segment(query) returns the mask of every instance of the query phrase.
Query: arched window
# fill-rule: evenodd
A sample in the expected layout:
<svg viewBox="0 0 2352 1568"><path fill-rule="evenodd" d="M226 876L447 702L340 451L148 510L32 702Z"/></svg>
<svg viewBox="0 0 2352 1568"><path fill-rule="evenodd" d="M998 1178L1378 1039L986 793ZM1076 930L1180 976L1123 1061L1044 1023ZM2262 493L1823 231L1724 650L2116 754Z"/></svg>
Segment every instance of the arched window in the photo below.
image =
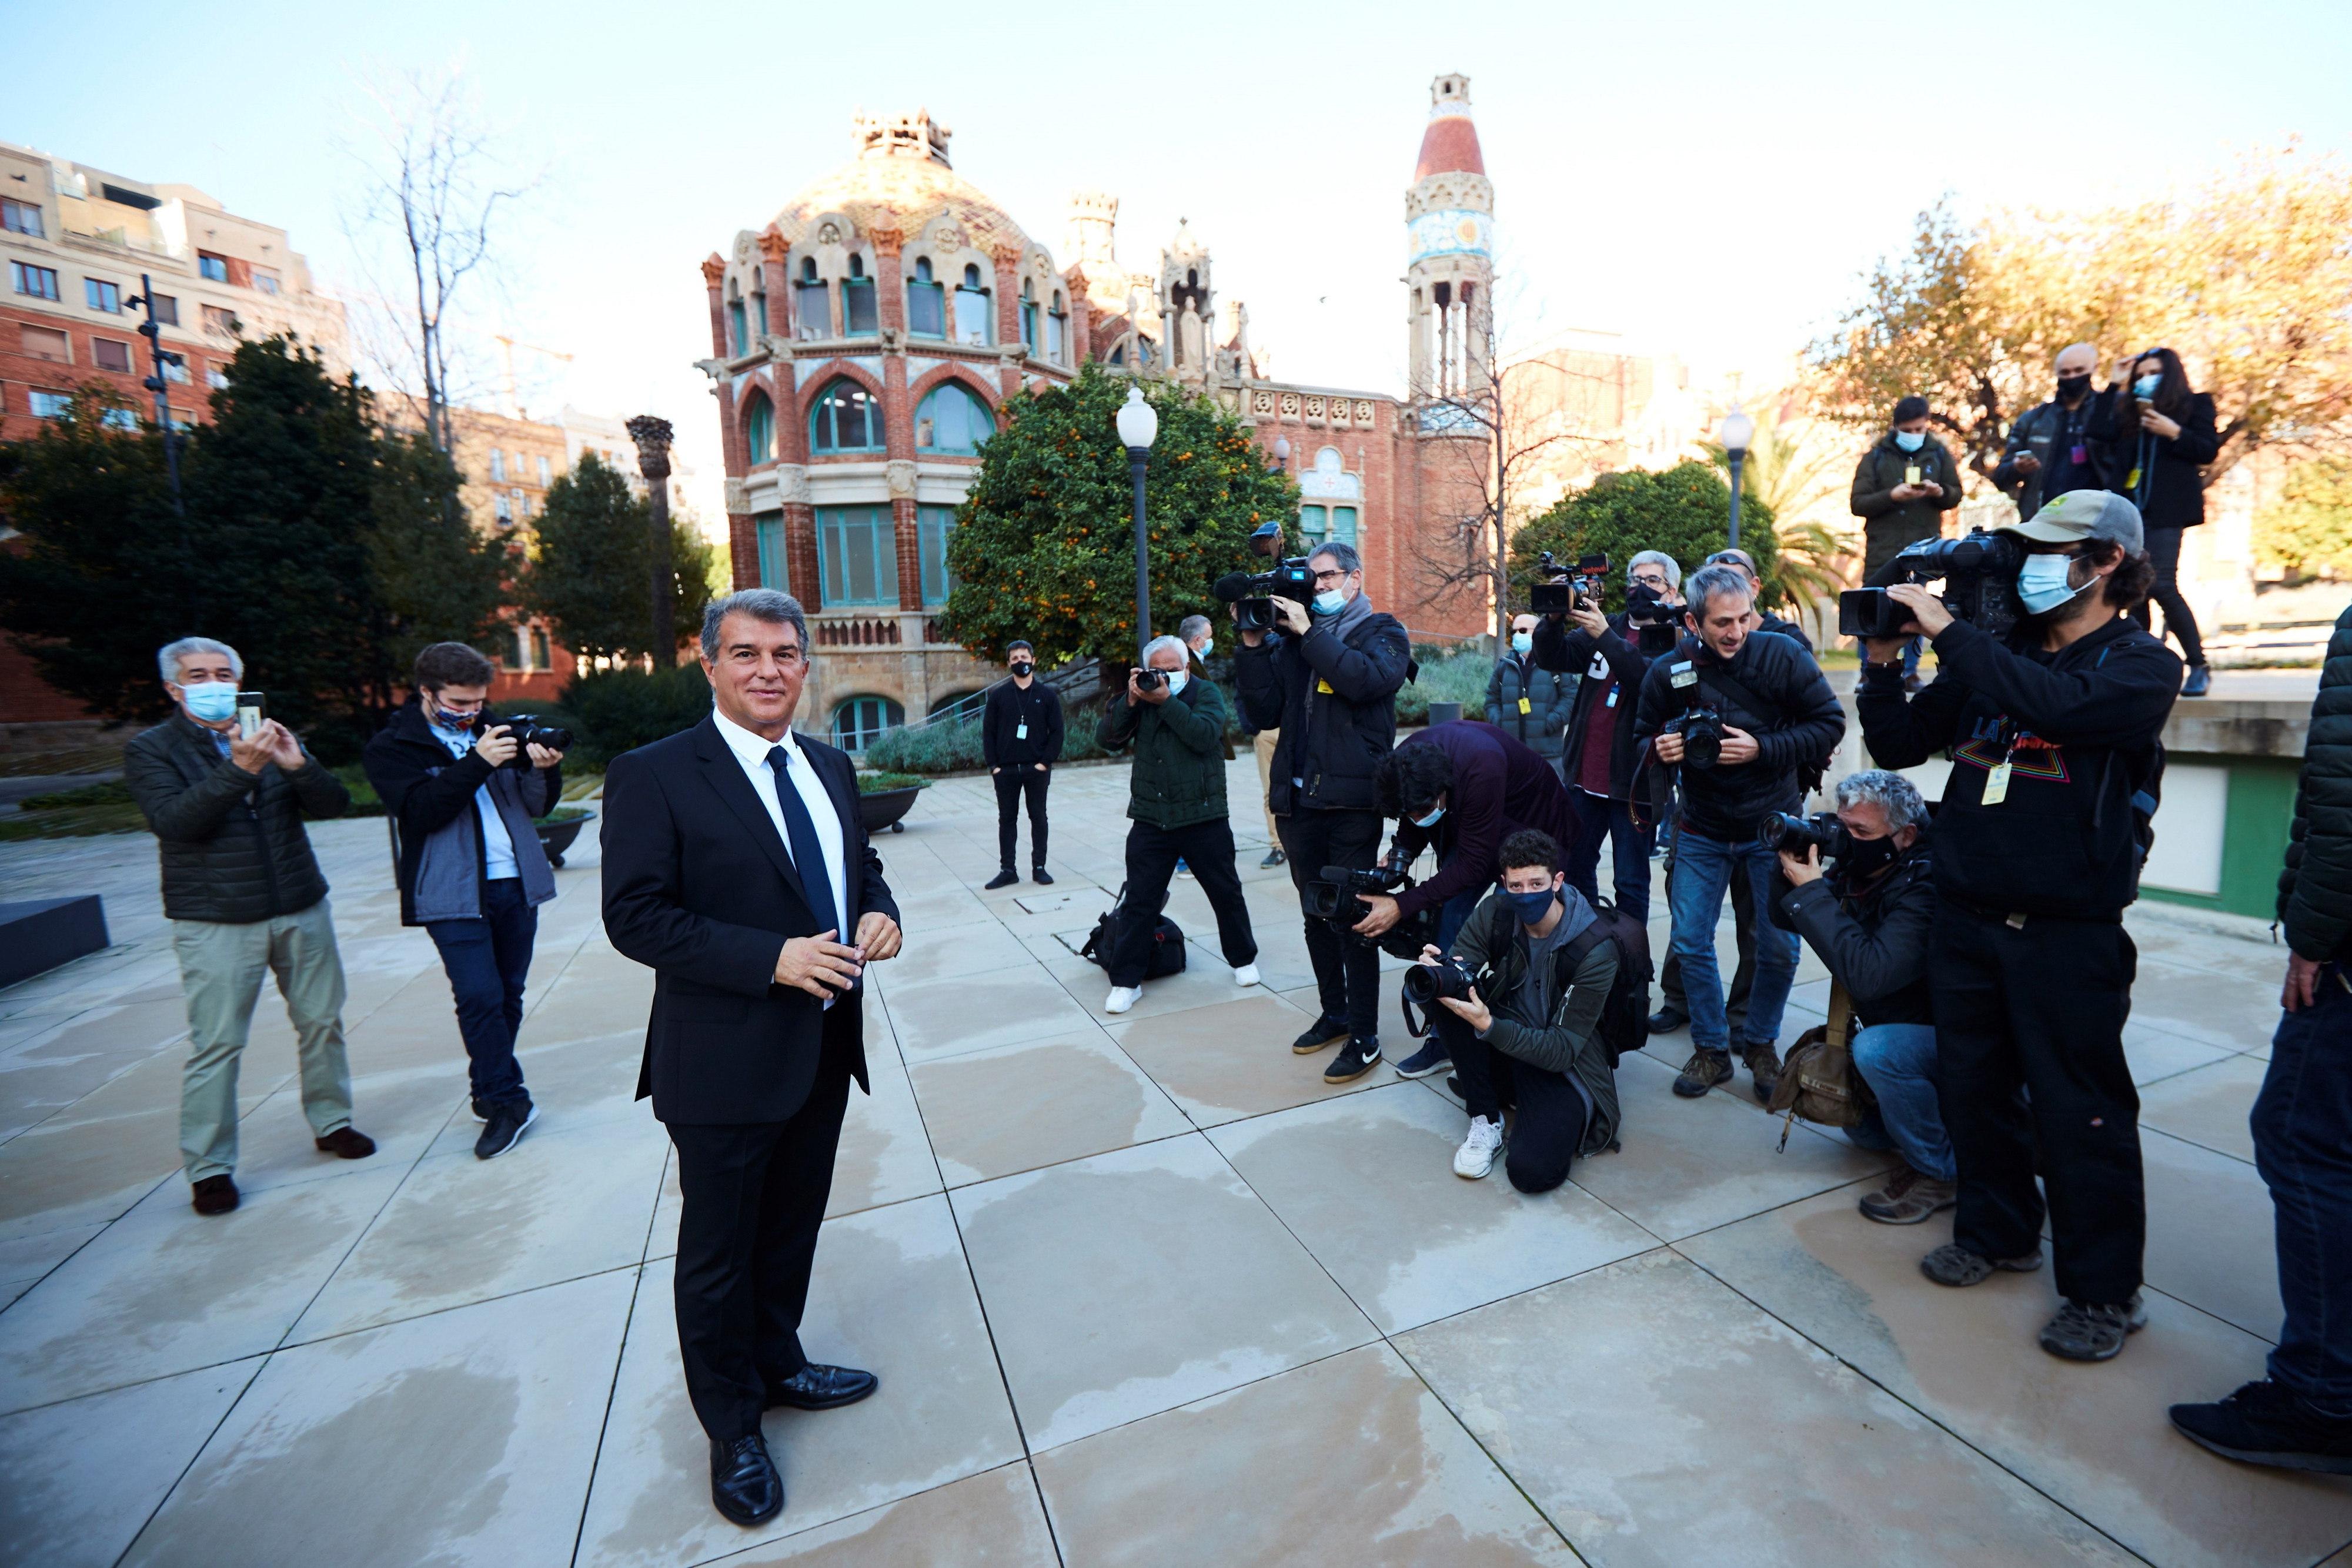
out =
<svg viewBox="0 0 2352 1568"><path fill-rule="evenodd" d="M1062 292L1057 288L1052 296L1052 308L1049 316L1046 346L1046 357L1050 362L1067 365L1066 348L1066 330L1067 318Z"/></svg>
<svg viewBox="0 0 2352 1568"><path fill-rule="evenodd" d="M932 265L928 257L917 258L914 276L908 281L908 329L912 336L943 339L946 334L944 288L934 279Z"/></svg>
<svg viewBox="0 0 2352 1568"><path fill-rule="evenodd" d="M876 292L872 279L866 276L862 256L852 255L848 263L848 275L842 286L845 335L854 337L875 335L877 329Z"/></svg>
<svg viewBox="0 0 2352 1568"><path fill-rule="evenodd" d="M814 452L849 452L883 450L886 438L879 400L859 383L844 377L827 385L818 399L811 413L810 445Z"/></svg>
<svg viewBox="0 0 2352 1568"><path fill-rule="evenodd" d="M729 287L730 297L726 305L730 354L739 358L748 352L747 328L744 304L737 286L730 283Z"/></svg>
<svg viewBox="0 0 2352 1568"><path fill-rule="evenodd" d="M887 730L904 725L904 709L898 702L883 697L864 696L846 699L835 708L832 722L834 743L847 751L863 751Z"/></svg>
<svg viewBox="0 0 2352 1568"><path fill-rule="evenodd" d="M751 316L752 324L757 333L764 335L772 331L768 308L768 300L764 290L755 289L750 297L751 303Z"/></svg>
<svg viewBox="0 0 2352 1568"><path fill-rule="evenodd" d="M743 421L749 464L756 465L774 460L774 417L772 402L764 392L753 391L747 401Z"/></svg>
<svg viewBox="0 0 2352 1568"><path fill-rule="evenodd" d="M991 341L991 294L984 286L978 265L967 264L963 270L963 283L955 293L955 340L962 343L985 344Z"/></svg>
<svg viewBox="0 0 2352 1568"><path fill-rule="evenodd" d="M918 450L954 455L974 455L994 431L993 418L984 402L961 382L950 381L941 382L925 396L919 407L915 423Z"/></svg>
<svg viewBox="0 0 2352 1568"><path fill-rule="evenodd" d="M1038 329L1038 311L1032 283L1024 279L1019 312L1021 337L1027 354L1034 358L1039 351Z"/></svg>
<svg viewBox="0 0 2352 1568"><path fill-rule="evenodd" d="M796 336L804 341L832 336L833 319L828 286L819 276L816 259L804 257L800 278L795 287Z"/></svg>

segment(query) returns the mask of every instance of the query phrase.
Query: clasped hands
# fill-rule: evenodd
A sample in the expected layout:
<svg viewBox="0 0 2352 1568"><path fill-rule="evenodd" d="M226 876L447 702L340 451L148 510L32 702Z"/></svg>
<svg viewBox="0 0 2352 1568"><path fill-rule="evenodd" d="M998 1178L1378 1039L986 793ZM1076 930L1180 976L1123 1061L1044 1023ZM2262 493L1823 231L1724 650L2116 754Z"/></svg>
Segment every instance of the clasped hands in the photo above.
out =
<svg viewBox="0 0 2352 1568"><path fill-rule="evenodd" d="M798 988L826 1001L846 992L857 980L866 963L887 960L899 951L903 936L897 921L880 912L869 912L860 917L854 945L839 943L837 927L812 937L787 938L779 955L773 975L774 983Z"/></svg>

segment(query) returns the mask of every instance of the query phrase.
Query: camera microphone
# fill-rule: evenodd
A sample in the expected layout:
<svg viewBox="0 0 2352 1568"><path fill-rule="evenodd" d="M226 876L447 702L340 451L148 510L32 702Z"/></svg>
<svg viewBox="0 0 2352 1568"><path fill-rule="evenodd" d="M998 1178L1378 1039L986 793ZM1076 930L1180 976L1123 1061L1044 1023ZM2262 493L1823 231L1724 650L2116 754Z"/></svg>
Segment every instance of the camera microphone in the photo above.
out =
<svg viewBox="0 0 2352 1568"><path fill-rule="evenodd" d="M1253 597L1252 577L1248 574L1236 572L1229 574L1218 580L1213 586L1212 591L1219 601L1230 603Z"/></svg>

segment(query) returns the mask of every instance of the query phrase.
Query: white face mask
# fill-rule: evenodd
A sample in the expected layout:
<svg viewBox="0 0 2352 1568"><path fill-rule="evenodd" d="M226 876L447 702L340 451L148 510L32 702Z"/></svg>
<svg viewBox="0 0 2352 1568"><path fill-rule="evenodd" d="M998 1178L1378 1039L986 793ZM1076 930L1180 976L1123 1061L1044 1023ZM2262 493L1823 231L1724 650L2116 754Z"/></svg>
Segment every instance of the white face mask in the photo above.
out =
<svg viewBox="0 0 2352 1568"><path fill-rule="evenodd" d="M2040 554L2028 557L2018 575L2019 599L2029 613L2040 614L2062 606L2082 591L2068 584L2072 558L2060 554Z"/></svg>
<svg viewBox="0 0 2352 1568"><path fill-rule="evenodd" d="M1182 671L1166 672L1166 681L1171 697L1180 695L1190 680L1189 673Z"/></svg>

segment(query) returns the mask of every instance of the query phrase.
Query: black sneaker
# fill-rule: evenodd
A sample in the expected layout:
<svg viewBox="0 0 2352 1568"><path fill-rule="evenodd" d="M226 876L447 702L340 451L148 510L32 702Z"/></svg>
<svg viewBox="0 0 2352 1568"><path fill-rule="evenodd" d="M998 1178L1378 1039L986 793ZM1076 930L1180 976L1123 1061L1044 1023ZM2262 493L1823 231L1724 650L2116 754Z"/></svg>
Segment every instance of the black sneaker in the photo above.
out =
<svg viewBox="0 0 2352 1568"><path fill-rule="evenodd" d="M1694 1098L1704 1096L1713 1087L1729 1081L1735 1074L1728 1051L1697 1048L1673 1085L1673 1092L1680 1097Z"/></svg>
<svg viewBox="0 0 2352 1568"><path fill-rule="evenodd" d="M986 890L995 890L1017 883L1020 880L1018 874L1012 869L1008 867L1002 870L983 885Z"/></svg>
<svg viewBox="0 0 2352 1568"><path fill-rule="evenodd" d="M1055 879L1043 865L1034 867L1030 877L1033 883L1041 885L1048 885L1054 883Z"/></svg>
<svg viewBox="0 0 2352 1568"><path fill-rule="evenodd" d="M537 1107L527 1103L519 1106L506 1103L495 1106L475 1146L477 1157L482 1160L493 1159L513 1148L528 1127L537 1119Z"/></svg>
<svg viewBox="0 0 2352 1568"><path fill-rule="evenodd" d="M1339 1083L1350 1082L1363 1075L1381 1061L1381 1053L1378 1040L1363 1040L1351 1037L1327 1068L1323 1080L1328 1083Z"/></svg>
<svg viewBox="0 0 2352 1568"><path fill-rule="evenodd" d="M2217 1404L2178 1404L2168 1407L2170 1418L2182 1434L2215 1454L2249 1463L2327 1474L2352 1475L2352 1419L2330 1417L2315 1412L2305 1402L2280 1385L2268 1380L2247 1384Z"/></svg>
<svg viewBox="0 0 2352 1568"><path fill-rule="evenodd" d="M1270 849L1266 855L1259 863L1261 869L1271 869L1284 865L1287 860L1284 851L1278 848Z"/></svg>
<svg viewBox="0 0 2352 1568"><path fill-rule="evenodd" d="M1426 1076L1451 1065L1450 1053L1443 1043L1433 1035L1405 1060L1393 1065L1398 1077L1414 1079Z"/></svg>
<svg viewBox="0 0 2352 1568"><path fill-rule="evenodd" d="M2141 1294L2135 1292L2128 1301L2116 1304L2091 1304L2067 1300L2038 1336L2041 1347L2055 1357L2079 1362L2104 1362L2118 1356L2127 1336L2147 1325L2147 1314Z"/></svg>
<svg viewBox="0 0 2352 1568"><path fill-rule="evenodd" d="M1312 1054L1348 1039L1349 1032L1347 1023L1321 1017L1293 1041L1292 1048L1296 1054Z"/></svg>
<svg viewBox="0 0 2352 1568"><path fill-rule="evenodd" d="M1661 1009L1647 1019L1646 1027L1650 1034L1666 1034L1684 1028L1689 1021L1689 1014L1670 1005L1662 1005Z"/></svg>

